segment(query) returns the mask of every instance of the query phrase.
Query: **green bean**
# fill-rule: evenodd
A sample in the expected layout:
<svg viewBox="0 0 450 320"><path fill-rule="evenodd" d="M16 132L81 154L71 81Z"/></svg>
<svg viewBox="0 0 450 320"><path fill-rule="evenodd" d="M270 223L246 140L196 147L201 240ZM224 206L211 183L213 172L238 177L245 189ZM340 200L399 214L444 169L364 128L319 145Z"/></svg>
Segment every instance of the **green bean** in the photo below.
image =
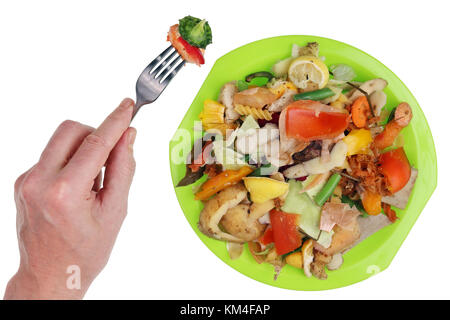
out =
<svg viewBox="0 0 450 320"><path fill-rule="evenodd" d="M317 101L325 99L332 96L336 94L335 92L328 88L324 88L315 91L305 92L294 95L294 99L295 101L300 100L313 100Z"/></svg>
<svg viewBox="0 0 450 320"><path fill-rule="evenodd" d="M314 199L317 205L322 206L330 197L333 193L341 178L340 174L335 173L331 176L327 182L317 195L316 195Z"/></svg>

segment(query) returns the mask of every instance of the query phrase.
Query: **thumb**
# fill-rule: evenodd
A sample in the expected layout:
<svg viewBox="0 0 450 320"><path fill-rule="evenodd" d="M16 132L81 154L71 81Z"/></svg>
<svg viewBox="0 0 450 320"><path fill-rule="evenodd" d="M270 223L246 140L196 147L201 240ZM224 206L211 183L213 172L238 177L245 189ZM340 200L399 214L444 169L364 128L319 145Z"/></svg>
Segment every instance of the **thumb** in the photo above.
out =
<svg viewBox="0 0 450 320"><path fill-rule="evenodd" d="M110 154L106 166L103 187L99 192L97 200L101 202L101 207L107 210L102 210L99 219L104 219L110 222L122 222L126 215L127 211L128 197L129 191L133 178L136 166L133 154L133 147L136 135L136 129L129 127L124 133Z"/></svg>

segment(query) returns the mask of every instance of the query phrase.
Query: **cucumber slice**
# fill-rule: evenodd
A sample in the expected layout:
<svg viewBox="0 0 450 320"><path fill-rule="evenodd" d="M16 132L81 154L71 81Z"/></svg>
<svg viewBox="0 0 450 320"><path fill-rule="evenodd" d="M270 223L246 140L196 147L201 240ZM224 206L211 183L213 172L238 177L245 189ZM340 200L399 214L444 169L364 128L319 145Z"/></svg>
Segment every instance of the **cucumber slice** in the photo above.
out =
<svg viewBox="0 0 450 320"><path fill-rule="evenodd" d="M320 244L325 247L329 247L331 243L332 233L325 232L320 230L320 224L321 208L317 206L307 193L299 193L303 188L303 184L299 181L293 180L289 180L289 191L283 206L281 208L284 212L291 213L300 214L299 227L303 233L316 240Z"/></svg>

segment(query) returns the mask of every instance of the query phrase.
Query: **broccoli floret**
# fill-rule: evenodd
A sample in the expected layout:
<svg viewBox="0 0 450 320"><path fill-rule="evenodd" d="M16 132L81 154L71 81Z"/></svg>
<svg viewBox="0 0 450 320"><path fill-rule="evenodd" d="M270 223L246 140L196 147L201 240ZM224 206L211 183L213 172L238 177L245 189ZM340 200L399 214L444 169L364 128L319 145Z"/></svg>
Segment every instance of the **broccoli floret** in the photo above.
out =
<svg viewBox="0 0 450 320"><path fill-rule="evenodd" d="M190 44L196 47L205 49L208 44L212 43L212 32L210 27L207 21L203 20L191 16L187 16L180 20L179 21L179 30L181 37L185 40Z"/></svg>

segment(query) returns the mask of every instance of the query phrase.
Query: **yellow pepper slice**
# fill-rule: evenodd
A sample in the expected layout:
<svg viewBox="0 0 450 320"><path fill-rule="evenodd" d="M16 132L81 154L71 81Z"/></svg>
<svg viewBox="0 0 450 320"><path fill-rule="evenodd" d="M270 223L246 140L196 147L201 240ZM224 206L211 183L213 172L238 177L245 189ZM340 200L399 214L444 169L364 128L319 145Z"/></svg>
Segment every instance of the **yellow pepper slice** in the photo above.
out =
<svg viewBox="0 0 450 320"><path fill-rule="evenodd" d="M206 131L216 130L221 132L221 134L225 136L228 129L234 129L237 127L233 124L225 123L224 117L225 107L218 102L207 98L204 102L204 106L202 111L199 115L199 118L202 122L203 129Z"/></svg>
<svg viewBox="0 0 450 320"><path fill-rule="evenodd" d="M353 129L343 140L347 145L348 149L347 156L358 154L365 154L369 151L369 146L373 140L370 130L364 129Z"/></svg>

